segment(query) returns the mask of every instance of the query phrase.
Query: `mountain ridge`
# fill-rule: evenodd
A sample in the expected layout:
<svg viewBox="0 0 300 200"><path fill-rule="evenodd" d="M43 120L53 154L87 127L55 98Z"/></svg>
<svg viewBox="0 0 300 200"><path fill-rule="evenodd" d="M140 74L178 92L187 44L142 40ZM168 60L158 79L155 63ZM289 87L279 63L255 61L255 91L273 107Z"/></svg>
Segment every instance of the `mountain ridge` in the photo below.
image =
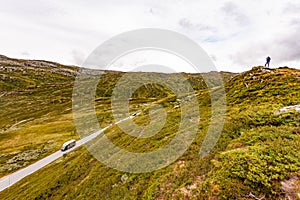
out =
<svg viewBox="0 0 300 200"><path fill-rule="evenodd" d="M83 147L78 149L0 193L0 199L147 199L250 199L257 198L274 199L295 198L299 197L300 157L299 113L294 109L279 115L275 112L284 107L299 104L300 70L288 68L271 69L260 66L240 74L222 74L226 91L227 107L226 120L222 134L213 151L203 158L199 158L198 153L209 126L211 114L211 102L208 89L200 74L183 74L190 82L198 98L201 120L196 137L187 152L176 161L165 168L146 174L134 174L124 173L108 167L98 161ZM70 139L79 139L72 118L72 90L77 68L70 67L74 74L58 70L51 73L52 69L60 68L59 64L55 67L39 66L25 66L26 61L14 60L5 64L0 58L1 111L0 118L0 172L2 176L28 165L60 148L61 144ZM179 104L174 98L173 94L163 87L155 85L138 89L130 103L130 113L141 112L134 122L143 127L149 123L149 106L154 103L163 105L169 116L165 126L159 134L149 139L137 139L124 134L117 126L113 126L104 133L117 145L131 151L151 151L169 143L173 137L180 121L180 109L177 109ZM100 125L105 126L114 122L111 111L109 98L115 85L124 72L106 72L100 82L104 87L98 87L95 108ZM212 78L211 84L214 91L218 91L219 83Z"/></svg>

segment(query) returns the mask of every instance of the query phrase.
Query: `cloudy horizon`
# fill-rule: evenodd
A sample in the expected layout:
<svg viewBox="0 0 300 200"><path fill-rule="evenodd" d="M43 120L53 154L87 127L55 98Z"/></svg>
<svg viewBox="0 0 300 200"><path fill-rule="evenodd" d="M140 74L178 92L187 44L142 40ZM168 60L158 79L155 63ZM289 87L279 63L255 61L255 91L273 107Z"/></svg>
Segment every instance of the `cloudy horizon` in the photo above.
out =
<svg viewBox="0 0 300 200"><path fill-rule="evenodd" d="M48 60L64 64L81 66L89 54L100 44L114 36L131 30L143 28L157 28L175 31L188 37L200 45L207 53L220 71L242 72L250 69L254 66L264 65L266 56L272 56L271 67L287 66L300 69L300 42L297 37L300 26L300 1L291 0L281 1L261 0L229 1L223 0L201 1L192 0L188 1L180 0L153 1L141 0L132 0L130 4L120 0L105 1L99 0L82 1L72 0L51 1L47 0L39 1L34 0L22 1L18 0L4 1L0 0L1 4L0 11L0 54L10 57L28 59ZM143 65L151 63L140 55L138 59L133 62L128 61L115 68L126 72L128 65ZM177 66L177 71L183 71L190 72L185 66ZM162 56L155 57L161 59L167 58Z"/></svg>

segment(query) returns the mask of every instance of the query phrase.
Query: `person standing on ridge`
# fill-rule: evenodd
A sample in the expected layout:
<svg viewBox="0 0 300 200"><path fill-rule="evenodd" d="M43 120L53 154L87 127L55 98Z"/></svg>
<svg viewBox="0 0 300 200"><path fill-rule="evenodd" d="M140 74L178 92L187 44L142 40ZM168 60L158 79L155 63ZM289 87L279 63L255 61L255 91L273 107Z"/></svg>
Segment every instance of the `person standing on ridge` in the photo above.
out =
<svg viewBox="0 0 300 200"><path fill-rule="evenodd" d="M266 62L265 67L268 66L269 67L271 59L269 56L266 58Z"/></svg>

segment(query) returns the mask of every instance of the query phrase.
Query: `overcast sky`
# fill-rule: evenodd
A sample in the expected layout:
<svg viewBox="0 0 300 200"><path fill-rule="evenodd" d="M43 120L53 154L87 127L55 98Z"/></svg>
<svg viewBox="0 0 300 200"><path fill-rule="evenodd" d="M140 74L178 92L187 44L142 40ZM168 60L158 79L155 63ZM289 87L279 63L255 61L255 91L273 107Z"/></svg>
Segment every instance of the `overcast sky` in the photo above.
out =
<svg viewBox="0 0 300 200"><path fill-rule="evenodd" d="M199 44L210 56L219 70L239 72L251 69L251 67L265 64L265 59L269 54L272 58L271 67L287 66L300 69L300 42L299 38L300 28L300 0L295 1L289 0L237 0L233 1L211 0L134 0L127 1L121 0L56 0L0 0L0 54L12 57L30 59L40 59L54 61L64 64L81 65L90 53L103 42L118 34L135 29L144 28L159 28L172 30L185 35ZM139 55L135 59L133 65L149 64L147 56ZM119 62L119 68L125 70L129 63ZM177 71L191 71L179 65ZM164 55L156 58L164 59Z"/></svg>

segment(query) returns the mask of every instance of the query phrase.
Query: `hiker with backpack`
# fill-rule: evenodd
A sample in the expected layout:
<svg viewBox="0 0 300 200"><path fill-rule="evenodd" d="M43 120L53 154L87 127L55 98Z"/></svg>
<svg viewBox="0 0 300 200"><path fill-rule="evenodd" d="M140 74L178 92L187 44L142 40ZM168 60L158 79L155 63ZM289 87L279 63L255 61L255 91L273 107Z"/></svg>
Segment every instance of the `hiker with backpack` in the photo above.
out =
<svg viewBox="0 0 300 200"><path fill-rule="evenodd" d="M266 62L265 67L268 66L269 67L271 59L269 56L266 58Z"/></svg>

